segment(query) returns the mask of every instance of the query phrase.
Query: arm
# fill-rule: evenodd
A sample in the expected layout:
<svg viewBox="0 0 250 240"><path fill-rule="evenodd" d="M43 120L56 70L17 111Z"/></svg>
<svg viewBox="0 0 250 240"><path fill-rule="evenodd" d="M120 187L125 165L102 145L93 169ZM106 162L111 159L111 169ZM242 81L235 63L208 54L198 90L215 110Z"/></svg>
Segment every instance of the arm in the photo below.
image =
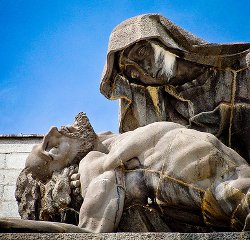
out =
<svg viewBox="0 0 250 240"><path fill-rule="evenodd" d="M119 177L115 171L111 171L105 172L104 173L93 179L88 187L83 203L80 210L79 221L79 227L83 228L84 230L97 233L102 232L113 232L118 225L123 211L124 200L125 196L125 191L123 187L119 183Z"/></svg>
<svg viewBox="0 0 250 240"><path fill-rule="evenodd" d="M133 158L138 158L139 156L143 156L144 153L150 149L154 150L155 146L159 148L158 143L165 138L167 139L173 135L176 135L175 130L182 128L187 129L181 125L176 123L166 122L156 122L150 124L122 134L118 136L114 140L111 144L110 149L110 153L106 154L105 159L103 162L103 167L104 171L112 170L122 165L128 161Z"/></svg>
<svg viewBox="0 0 250 240"><path fill-rule="evenodd" d="M139 128L133 131L127 132L120 135L113 141L110 148L110 153L106 154L105 159L103 162L103 167L104 171L108 171L116 168L122 165L131 159L134 158L138 157L140 154L153 146L157 140L155 136L155 132L151 131L154 129L146 129L144 126L143 128ZM154 142L149 140L153 138L154 138Z"/></svg>

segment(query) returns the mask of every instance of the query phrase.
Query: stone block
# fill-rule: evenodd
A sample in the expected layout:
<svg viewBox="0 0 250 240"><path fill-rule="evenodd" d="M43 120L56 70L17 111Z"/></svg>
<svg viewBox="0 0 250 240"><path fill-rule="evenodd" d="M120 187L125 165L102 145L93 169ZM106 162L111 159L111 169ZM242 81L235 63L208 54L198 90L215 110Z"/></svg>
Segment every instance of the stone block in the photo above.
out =
<svg viewBox="0 0 250 240"><path fill-rule="evenodd" d="M13 153L9 154L6 154L6 165L7 169L22 169L24 168L26 159L29 153Z"/></svg>
<svg viewBox="0 0 250 240"><path fill-rule="evenodd" d="M2 201L3 197L4 185L0 184L0 203Z"/></svg>
<svg viewBox="0 0 250 240"><path fill-rule="evenodd" d="M13 144L9 143L7 144L1 144L0 151L0 153L11 153L15 152L16 153L27 153L31 152L32 148L33 148L34 144Z"/></svg>
<svg viewBox="0 0 250 240"><path fill-rule="evenodd" d="M6 158L5 154L0 154L0 169L2 169L6 168L6 167L5 156Z"/></svg>
<svg viewBox="0 0 250 240"><path fill-rule="evenodd" d="M16 183L17 178L19 175L21 171L22 170L10 169L3 169L5 170L1 170L0 177L0 184L9 185L15 185Z"/></svg>
<svg viewBox="0 0 250 240"><path fill-rule="evenodd" d="M0 218L3 217L15 217L20 218L18 211L18 207L16 201L1 201L0 204ZM1 236L0 238L1 240Z"/></svg>
<svg viewBox="0 0 250 240"><path fill-rule="evenodd" d="M189 234L181 233L130 233L101 233L97 234L87 233L24 233L18 234L4 233L0 234L0 239L17 240L40 240L38 239L49 240L53 239L62 240L74 240L78 239L93 240L134 240L138 239L143 240L164 240L162 239L171 240L191 240L195 239L195 240L199 239L208 240L216 239L225 240L250 240L250 232L237 232L215 233L193 233Z"/></svg>
<svg viewBox="0 0 250 240"><path fill-rule="evenodd" d="M4 184L4 180L5 178L4 174L4 170L0 170L0 184Z"/></svg>
<svg viewBox="0 0 250 240"><path fill-rule="evenodd" d="M15 192L16 186L14 185L7 185L5 186L4 187L3 192L3 196L2 201L15 201Z"/></svg>

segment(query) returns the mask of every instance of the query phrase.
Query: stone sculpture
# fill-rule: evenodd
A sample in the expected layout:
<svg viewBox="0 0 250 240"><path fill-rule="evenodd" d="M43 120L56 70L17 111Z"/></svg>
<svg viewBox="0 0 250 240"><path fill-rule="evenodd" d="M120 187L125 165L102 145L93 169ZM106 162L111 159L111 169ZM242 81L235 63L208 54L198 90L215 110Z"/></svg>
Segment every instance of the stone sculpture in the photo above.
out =
<svg viewBox="0 0 250 240"><path fill-rule="evenodd" d="M154 14L145 14L125 21L114 29L110 37L107 59L100 88L102 94L111 99L120 99L120 134L105 133L101 134L95 133L86 115L82 113L78 114L73 125L57 128L53 126L45 136L42 143L34 147L26 162L26 166L18 178L16 195L22 220L0 220L0 227L4 229L18 229L22 224L24 229L41 230L45 226L52 231L77 232L150 231L208 232L213 231L235 231L250 230L250 169L249 165L250 161L250 109L249 105L250 93L249 75L250 43L218 44L211 44L182 29L160 15Z"/></svg>
<svg viewBox="0 0 250 240"><path fill-rule="evenodd" d="M100 89L102 94L109 99L120 99L120 132L129 131L156 121L172 121L200 131L209 132L215 135L225 144L235 150L250 163L250 130L249 126L250 118L250 76L249 71L250 43L214 44L209 43L197 37L177 26L167 19L157 14L147 14L128 19L116 27L110 35L107 60L104 70Z"/></svg>
<svg viewBox="0 0 250 240"><path fill-rule="evenodd" d="M53 127L45 137L42 143L34 147L26 162L25 170L32 174L33 178L45 182L49 181L56 171L60 172L71 164L76 164L80 161L78 174L73 174L71 184L76 187L80 185L83 201L80 209L79 220L79 227L88 232L112 232L116 230L121 220L123 211L136 204L146 209L154 209L163 218L170 213L174 219L180 211L189 212L188 223L200 226L208 226L215 229L250 230L249 194L250 180L250 168L246 161L237 153L220 142L214 135L189 129L179 124L170 122L156 122L119 135L109 135L104 142L98 138L85 115L81 112L72 126L59 129Z"/></svg>
<svg viewBox="0 0 250 240"><path fill-rule="evenodd" d="M82 203L82 199L79 188L70 181L72 175L74 180L74 174L78 172L78 166L80 161L87 153L91 151L94 146L96 135L93 131L88 129L87 118L80 113L75 119L75 122L70 126L64 126L59 131L55 126L51 128L44 138L42 144L36 145L27 160L27 164L34 166L31 168L25 168L20 174L17 180L16 197L18 204L20 215L22 219L31 220L55 221L74 224L78 225L78 213ZM116 135L109 132L98 134L98 138L104 146L109 143L110 139ZM83 130L80 134L79 126ZM47 162L53 158L53 161Z"/></svg>

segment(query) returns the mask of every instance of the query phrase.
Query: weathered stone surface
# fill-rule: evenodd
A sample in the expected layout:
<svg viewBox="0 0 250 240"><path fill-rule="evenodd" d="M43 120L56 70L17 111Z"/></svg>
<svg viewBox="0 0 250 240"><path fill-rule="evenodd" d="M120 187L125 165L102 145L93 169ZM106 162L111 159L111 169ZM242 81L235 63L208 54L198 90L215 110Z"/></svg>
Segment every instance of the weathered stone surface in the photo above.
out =
<svg viewBox="0 0 250 240"><path fill-rule="evenodd" d="M6 166L6 160L5 162L6 157L5 154L0 154L0 169L4 169Z"/></svg>
<svg viewBox="0 0 250 240"><path fill-rule="evenodd" d="M19 169L8 169L6 168L1 170L1 176L3 177L0 177L0 184L7 185L15 185L15 183L19 174L20 174L21 169L17 170Z"/></svg>
<svg viewBox="0 0 250 240"><path fill-rule="evenodd" d="M132 240L136 239L147 240L164 240L162 239L171 240L198 240L196 239L205 240L249 240L250 236L250 232L229 232L227 233L192 233L188 234L180 233L104 233L100 234L78 233L27 233L9 234L11 233L0 234L0 239L7 240L41 240L39 239L48 240L54 239L61 240L77 240L81 239L98 240Z"/></svg>
<svg viewBox="0 0 250 240"><path fill-rule="evenodd" d="M29 153L34 145L40 142L43 136L41 135L0 135L0 143L1 145L0 149L0 153L4 154L15 153Z"/></svg>
<svg viewBox="0 0 250 240"><path fill-rule="evenodd" d="M0 233L9 233L7 232L14 233L24 232L28 233L32 232L43 233L86 233L87 231L74 225L49 221L42 221L28 220L9 218L1 218L0 221Z"/></svg>
<svg viewBox="0 0 250 240"><path fill-rule="evenodd" d="M5 201L1 201L0 208L0 218L3 217L10 217L17 216L18 211L18 207L15 201L11 200L12 201L3 200Z"/></svg>
<svg viewBox="0 0 250 240"><path fill-rule="evenodd" d="M80 194L79 192L78 195L71 194L70 183L70 176L79 169L73 165L60 172L54 172L50 180L46 183L37 180L32 177L31 173L24 169L20 174L17 180L17 187L15 195L18 205L20 215L22 219L37 220L55 221L75 224L76 226L78 223L78 214L82 201Z"/></svg>
<svg viewBox="0 0 250 240"><path fill-rule="evenodd" d="M240 231L250 229L249 195L248 191L249 187L250 166L240 155L220 142L216 137L211 134L194 130L173 122L156 122L119 135L109 135L101 141L92 128L85 114L79 113L73 125L59 129L52 127L41 143L34 147L27 159L26 166L18 178L16 195L19 206L20 215L25 219L55 221L73 223L71 217L67 218L68 211L79 213L79 227L83 230L89 232L138 231L211 232L209 231L236 230ZM80 161L77 175L71 168ZM83 200L74 206L78 195L73 192L80 194ZM87 154L81 159L77 157Z"/></svg>
<svg viewBox="0 0 250 240"><path fill-rule="evenodd" d="M8 201L12 201L13 199L14 194L15 196L15 192L16 188L15 185L6 185L4 186L4 190L3 195L4 193L4 199Z"/></svg>
<svg viewBox="0 0 250 240"><path fill-rule="evenodd" d="M25 165L25 161L29 153L30 152L26 153L22 153L18 152L20 153L14 153L6 154L6 168L9 169L23 169Z"/></svg>
<svg viewBox="0 0 250 240"><path fill-rule="evenodd" d="M112 31L110 38L107 59L104 69L100 92L110 99L120 99L120 132L126 132L157 121L169 121L178 123L200 131L209 132L217 136L223 143L237 151L250 163L250 130L248 126L250 119L250 84L249 61L250 43L211 44L185 31L167 19L157 14L146 14L129 19L120 24Z"/></svg>
<svg viewBox="0 0 250 240"><path fill-rule="evenodd" d="M0 196L0 217L13 217L20 218L18 211L17 203L15 197L15 193L14 188L15 190L16 182L17 178L21 171L24 167L26 158L28 153L27 150L31 150L34 144L41 142L43 136L39 135L23 135L0 135ZM18 148L14 147L18 146Z"/></svg>
<svg viewBox="0 0 250 240"><path fill-rule="evenodd" d="M100 90L108 99L120 99L120 135L110 136L103 140L95 133L85 114L79 112L73 125L59 128L52 127L41 143L33 148L26 161L25 168L18 179L16 195L21 216L26 219L56 221L73 223L71 217L67 218L67 210L80 215L78 227L71 225L80 231L97 232L134 231L138 232L155 231L191 232L240 231L250 230L250 184L250 131L249 127L250 113L249 43L221 44L210 44L180 28L162 16L155 14L146 14L128 20L119 25L111 34L107 59ZM194 234L169 235L181 239L192 239ZM78 173L69 174L74 163L79 165ZM7 166L15 161L13 152L6 160ZM72 205L76 197L81 195L83 199L77 205ZM195 235L202 239L209 239L211 235ZM35 230L36 222L27 222ZM41 222L37 226L44 224L50 226L49 222ZM3 153L10 147L7 143ZM21 227L22 222L17 222L17 227Z"/></svg>

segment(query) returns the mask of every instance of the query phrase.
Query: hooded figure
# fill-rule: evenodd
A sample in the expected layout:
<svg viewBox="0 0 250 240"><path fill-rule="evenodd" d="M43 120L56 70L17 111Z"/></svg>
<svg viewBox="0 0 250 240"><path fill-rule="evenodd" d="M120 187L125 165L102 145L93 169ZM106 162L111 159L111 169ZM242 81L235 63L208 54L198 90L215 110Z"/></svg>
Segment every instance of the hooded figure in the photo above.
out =
<svg viewBox="0 0 250 240"><path fill-rule="evenodd" d="M100 90L103 95L109 99L120 99L119 122L121 133L135 129L153 122L162 121L172 121L200 131L208 132L214 134L225 144L240 153L250 163L250 129L249 125L250 119L250 79L249 75L250 43L214 44L208 43L177 26L165 18L157 14L146 14L129 19L123 22L112 31L109 42L107 60L104 68Z"/></svg>

